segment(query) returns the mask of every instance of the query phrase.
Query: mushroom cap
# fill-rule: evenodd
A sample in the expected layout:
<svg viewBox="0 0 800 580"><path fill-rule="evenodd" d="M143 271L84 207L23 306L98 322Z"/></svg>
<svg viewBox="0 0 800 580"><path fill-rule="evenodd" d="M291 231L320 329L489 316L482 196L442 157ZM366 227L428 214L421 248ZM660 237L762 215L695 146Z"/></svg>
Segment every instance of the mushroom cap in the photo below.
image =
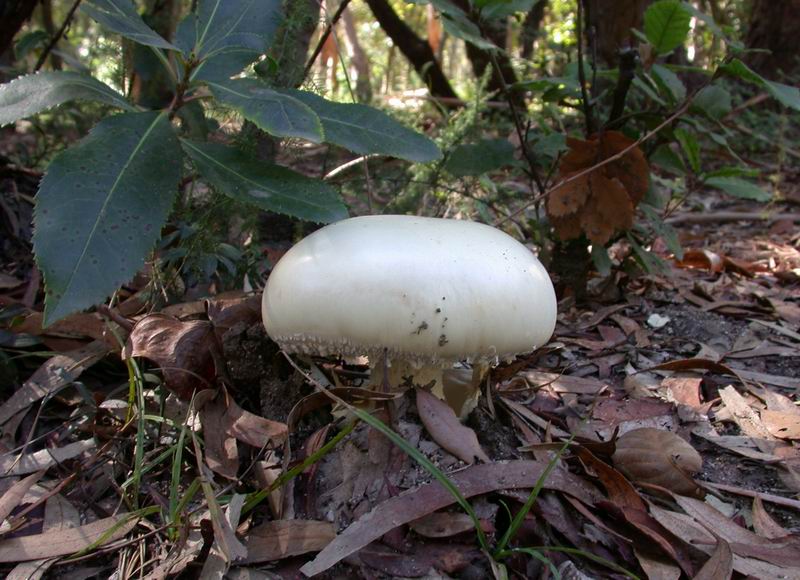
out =
<svg viewBox="0 0 800 580"><path fill-rule="evenodd" d="M286 351L307 354L380 357L386 351L391 359L404 358L416 366L434 364L446 366L460 360L489 364L537 349L551 337L556 321L556 296L548 274L530 250L503 231L477 222L398 215L353 217L321 228L292 247L274 267L263 294L262 313L268 334Z"/></svg>

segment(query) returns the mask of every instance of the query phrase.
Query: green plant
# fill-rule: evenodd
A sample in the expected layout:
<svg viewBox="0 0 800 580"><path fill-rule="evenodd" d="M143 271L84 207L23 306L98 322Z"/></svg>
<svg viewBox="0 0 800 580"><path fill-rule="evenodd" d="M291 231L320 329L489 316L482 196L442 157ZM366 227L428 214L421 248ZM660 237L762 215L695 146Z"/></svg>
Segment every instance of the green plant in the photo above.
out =
<svg viewBox="0 0 800 580"><path fill-rule="evenodd" d="M427 162L441 157L434 143L375 109L363 105L335 103L303 90L273 88L255 78L234 78L268 51L280 24L282 9L280 0L199 0L196 11L180 23L174 42L168 42L145 24L130 0L88 0L80 9L106 28L150 49L169 73L174 98L166 109L148 111L132 104L109 86L87 75L70 72L53 72L24 76L0 87L0 127L72 100L93 100L124 111L102 120L81 142L54 157L40 186L35 213L34 251L46 285L44 325L50 324L76 310L89 307L105 299L136 273L160 236L184 176L206 182L221 193L261 209L287 214L301 219L326 223L346 217L347 209L332 186L277 165L269 165L232 146L198 139L197 123L203 121L205 111L197 104L212 99L274 136L335 144L359 154L384 154L415 162Z"/></svg>

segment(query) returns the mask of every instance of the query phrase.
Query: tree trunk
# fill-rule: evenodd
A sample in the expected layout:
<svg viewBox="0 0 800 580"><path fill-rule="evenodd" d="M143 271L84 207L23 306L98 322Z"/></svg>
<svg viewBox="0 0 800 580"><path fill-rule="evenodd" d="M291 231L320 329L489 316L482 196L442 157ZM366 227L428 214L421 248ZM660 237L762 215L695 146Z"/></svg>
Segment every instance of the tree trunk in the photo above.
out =
<svg viewBox="0 0 800 580"><path fill-rule="evenodd" d="M504 86L513 86L517 81L517 77L507 53L503 51L497 52L495 56L497 67L493 65L491 53L470 43L466 43L466 52L475 76L479 78L485 73L487 67L491 68L491 76L487 87L490 92L504 93ZM481 23L483 37L502 49L505 48L508 24L507 19L498 19ZM525 108L524 93L517 91L511 91L509 95L517 108ZM466 14L470 15L470 5L468 0L454 0L454 4L463 10ZM477 23L473 18L473 22Z"/></svg>
<svg viewBox="0 0 800 580"><path fill-rule="evenodd" d="M751 53L748 58L748 64L761 74L771 78L778 78L781 71L788 75L800 70L798 63L797 39L795 35L800 27L800 0L753 0L747 37L747 48L769 49L770 53Z"/></svg>
<svg viewBox="0 0 800 580"><path fill-rule="evenodd" d="M0 57L5 57L4 60L9 60L8 56L13 46L13 41L15 36L30 17L37 3L33 0L0 0Z"/></svg>
<svg viewBox="0 0 800 580"><path fill-rule="evenodd" d="M638 42L631 32L631 28L642 29L644 12L651 0L582 0L586 11L587 27L587 43L589 48L586 55L591 56L593 50L609 66L617 66L618 54L621 49L635 47Z"/></svg>
<svg viewBox="0 0 800 580"><path fill-rule="evenodd" d="M541 24L543 20L548 0L538 0L526 15L522 25L520 37L520 56L524 59L530 59L533 54L533 50L535 41L539 35Z"/></svg>
<svg viewBox="0 0 800 580"><path fill-rule="evenodd" d="M42 26L50 38L54 38L58 32L53 19L52 8L52 0L43 0L41 4L41 14ZM51 51L49 55L49 58L51 66L54 70L61 70L63 65L61 57Z"/></svg>
<svg viewBox="0 0 800 580"><path fill-rule="evenodd" d="M368 56L359 42L355 23L349 6L342 15L346 38L351 51L351 57L356 76L355 90L358 101L362 103L369 103L372 99L371 72Z"/></svg>
<svg viewBox="0 0 800 580"><path fill-rule="evenodd" d="M428 87L432 96L449 99L458 99L458 97L444 74L427 41L420 38L403 21L394 11L386 0L366 0L380 26L398 48L409 61Z"/></svg>
<svg viewBox="0 0 800 580"><path fill-rule="evenodd" d="M166 107L170 102L173 96L173 91L169 74L159 60L153 53L151 48L135 43L131 43L132 61L131 98L136 104L149 108L159 108ZM142 18L150 27L167 40L171 40L174 35L181 12L181 2L177 0L149 0Z"/></svg>

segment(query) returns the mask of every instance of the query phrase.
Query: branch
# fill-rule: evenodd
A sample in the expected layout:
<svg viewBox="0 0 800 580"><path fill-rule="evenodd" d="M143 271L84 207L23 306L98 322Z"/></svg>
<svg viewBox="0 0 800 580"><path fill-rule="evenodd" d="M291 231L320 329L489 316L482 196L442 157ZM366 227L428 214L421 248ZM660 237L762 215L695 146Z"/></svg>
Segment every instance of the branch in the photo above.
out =
<svg viewBox="0 0 800 580"><path fill-rule="evenodd" d="M44 64L48 56L65 32L71 21L77 9L80 4L81 0L75 0L75 1L67 14L60 28L50 41L40 56L34 68L34 72L39 71Z"/></svg>
<svg viewBox="0 0 800 580"><path fill-rule="evenodd" d="M336 11L333 15L331 19L327 24L315 48L305 66L302 78L304 80L308 75L314 63L322 50L325 43L330 35L333 28L341 17L344 11L350 2L350 0L342 0Z"/></svg>

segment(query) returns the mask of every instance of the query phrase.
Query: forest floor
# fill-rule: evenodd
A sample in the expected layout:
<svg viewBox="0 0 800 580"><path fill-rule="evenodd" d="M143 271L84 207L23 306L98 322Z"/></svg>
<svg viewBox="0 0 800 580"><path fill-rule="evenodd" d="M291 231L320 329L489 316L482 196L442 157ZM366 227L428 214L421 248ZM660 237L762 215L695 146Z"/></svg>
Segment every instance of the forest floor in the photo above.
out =
<svg viewBox="0 0 800 580"><path fill-rule="evenodd" d="M790 200L767 208L703 198L703 209L674 217L686 253L680 263L664 255L669 269L659 274L615 273L590 280L591 302L577 306L569 296L560 301L557 329L550 343L530 356L492 370L479 405L463 425L426 392L412 390L389 396L363 390L367 368L321 359L295 369L263 332L258 296L233 294L177 303L145 315L141 279L121 293L115 309L73 315L42 331L38 280L24 245L7 238L0 274L0 533L0 573L9 578L121 578L145 576L152 578L296 578L301 572L333 578L502 578L621 578L627 576L658 578L800 578L800 245L798 205ZM346 402L368 407L406 441L405 451L363 421L348 432L346 410L332 409L326 387ZM24 239L29 232L30 197L4 194L1 211L5 229ZM497 547L538 480L542 490L502 551ZM419 459L426 459L471 503L476 523ZM166 396L162 382L184 397Z"/></svg>

